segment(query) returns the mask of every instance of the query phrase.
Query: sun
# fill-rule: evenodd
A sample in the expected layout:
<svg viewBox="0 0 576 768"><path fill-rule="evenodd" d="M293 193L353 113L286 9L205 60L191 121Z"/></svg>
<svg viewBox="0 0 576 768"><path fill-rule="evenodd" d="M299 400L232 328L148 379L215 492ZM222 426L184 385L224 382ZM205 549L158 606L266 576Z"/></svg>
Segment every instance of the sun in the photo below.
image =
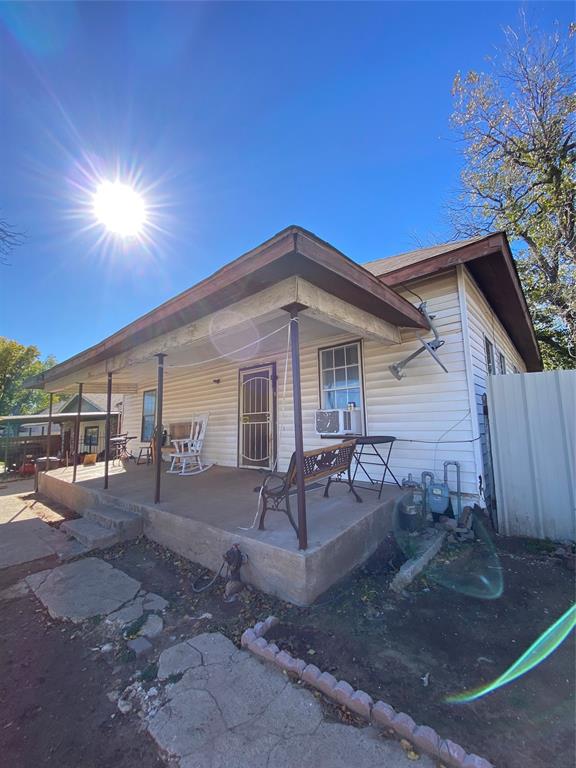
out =
<svg viewBox="0 0 576 768"><path fill-rule="evenodd" d="M93 197L93 211L96 218L110 233L123 237L134 237L140 235L147 221L145 203L139 193L132 187L119 181L112 182L107 181L100 184Z"/></svg>

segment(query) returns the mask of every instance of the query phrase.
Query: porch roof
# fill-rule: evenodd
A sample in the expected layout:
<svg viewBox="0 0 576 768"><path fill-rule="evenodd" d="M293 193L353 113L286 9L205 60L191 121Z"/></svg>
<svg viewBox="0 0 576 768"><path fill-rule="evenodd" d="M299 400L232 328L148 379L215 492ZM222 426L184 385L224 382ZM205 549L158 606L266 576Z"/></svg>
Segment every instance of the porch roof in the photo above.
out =
<svg viewBox="0 0 576 768"><path fill-rule="evenodd" d="M28 379L24 384L27 388L48 388L49 383L69 376L86 367L127 351L138 345L186 325L259 292L287 278L297 276L356 307L397 327L427 328L426 321L416 308L370 272L315 235L297 226L290 226L262 244L229 263L209 277L138 319L106 339L39 375Z"/></svg>

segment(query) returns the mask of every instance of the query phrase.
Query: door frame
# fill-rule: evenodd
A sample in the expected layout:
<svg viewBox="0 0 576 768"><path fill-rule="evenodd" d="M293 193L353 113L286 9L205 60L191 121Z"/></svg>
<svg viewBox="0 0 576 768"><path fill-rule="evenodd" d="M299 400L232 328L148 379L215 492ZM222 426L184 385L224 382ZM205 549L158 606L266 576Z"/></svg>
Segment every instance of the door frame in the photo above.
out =
<svg viewBox="0 0 576 768"><path fill-rule="evenodd" d="M271 438L270 469L273 467L277 456L277 432L278 428L277 421L277 381L276 362L273 361L241 367L238 371L237 416L236 414L237 436L237 467L243 469L262 469L262 467L252 467L241 465L241 443L242 439L240 418L242 409L241 405L242 383L242 374L254 370L265 368L269 368L271 372L272 396L272 402L270 411L271 421Z"/></svg>

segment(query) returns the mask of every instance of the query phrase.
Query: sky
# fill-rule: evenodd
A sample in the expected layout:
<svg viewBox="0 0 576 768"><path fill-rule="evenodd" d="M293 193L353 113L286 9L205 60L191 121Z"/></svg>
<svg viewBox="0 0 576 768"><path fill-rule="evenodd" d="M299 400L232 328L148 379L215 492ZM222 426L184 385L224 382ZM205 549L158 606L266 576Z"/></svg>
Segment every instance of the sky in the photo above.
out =
<svg viewBox="0 0 576 768"><path fill-rule="evenodd" d="M84 2L0 3L0 216L25 236L6 266L0 266L0 335L38 346L43 357L51 353L59 362L96 343L292 223L308 228L360 263L452 238L446 207L457 189L461 162L459 143L450 126L452 81L457 71L487 70L486 58L503 44L503 28L518 25L520 10L540 29L566 28L574 13L570 2L318 2L286 3ZM149 223L144 238L119 239L106 235L93 213L93 195L99 183L117 178L134 185L145 199Z"/></svg>

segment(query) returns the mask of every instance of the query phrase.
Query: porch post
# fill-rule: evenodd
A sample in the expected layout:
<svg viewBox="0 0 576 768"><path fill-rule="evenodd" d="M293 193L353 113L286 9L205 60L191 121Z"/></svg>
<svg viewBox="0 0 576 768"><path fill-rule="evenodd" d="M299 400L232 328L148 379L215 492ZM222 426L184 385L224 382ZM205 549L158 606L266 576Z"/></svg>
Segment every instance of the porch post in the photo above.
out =
<svg viewBox="0 0 576 768"><path fill-rule="evenodd" d="M5 435L4 458L4 476L7 477L8 473L8 465L9 443L9 423L6 423L4 428L5 430Z"/></svg>
<svg viewBox="0 0 576 768"><path fill-rule="evenodd" d="M76 482L79 447L80 423L80 419L82 402L83 384L79 382L78 397L78 404L75 424L74 439L74 454L73 477L73 483Z"/></svg>
<svg viewBox="0 0 576 768"><path fill-rule="evenodd" d="M307 523L304 478L304 460L301 388L299 341L299 329L298 312L305 307L297 303L284 308L290 313L290 339L292 374L295 442L296 474L298 519L298 529L299 549L307 549Z"/></svg>
<svg viewBox="0 0 576 768"><path fill-rule="evenodd" d="M45 471L48 472L50 466L51 444L52 425L53 405L53 393L50 393L49 398L49 410L48 427L46 449L46 454L47 454Z"/></svg>
<svg viewBox="0 0 576 768"><path fill-rule="evenodd" d="M156 423L155 470L156 468L155 483L155 490L154 503L159 503L160 499L161 474L162 470L162 420L163 398L164 364L165 353L159 353L155 355L158 360L157 383Z"/></svg>
<svg viewBox="0 0 576 768"><path fill-rule="evenodd" d="M104 471L104 489L108 489L109 475L109 464L110 444L111 412L112 390L112 374L110 371L107 375L107 402L106 409L105 432L104 460L105 464Z"/></svg>

